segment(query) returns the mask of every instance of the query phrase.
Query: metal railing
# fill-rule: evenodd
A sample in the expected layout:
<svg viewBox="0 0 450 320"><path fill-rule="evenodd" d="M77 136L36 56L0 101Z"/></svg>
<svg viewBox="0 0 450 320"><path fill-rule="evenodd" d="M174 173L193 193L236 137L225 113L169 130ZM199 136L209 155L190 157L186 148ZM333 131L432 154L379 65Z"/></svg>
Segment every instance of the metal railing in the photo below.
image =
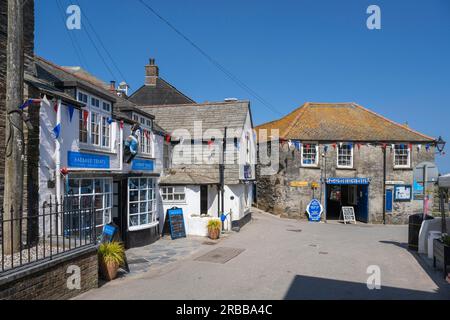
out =
<svg viewBox="0 0 450 320"><path fill-rule="evenodd" d="M97 240L97 229L95 223L96 210L92 207L85 209L78 208L70 205L69 199L62 199L58 202L55 198L50 197L49 201L44 203L36 215L27 215L19 209L19 216L15 216L15 212L12 208L7 216L0 208L0 240L1 244L0 251L0 274L39 263L51 260L60 255L88 246L95 245Z"/></svg>

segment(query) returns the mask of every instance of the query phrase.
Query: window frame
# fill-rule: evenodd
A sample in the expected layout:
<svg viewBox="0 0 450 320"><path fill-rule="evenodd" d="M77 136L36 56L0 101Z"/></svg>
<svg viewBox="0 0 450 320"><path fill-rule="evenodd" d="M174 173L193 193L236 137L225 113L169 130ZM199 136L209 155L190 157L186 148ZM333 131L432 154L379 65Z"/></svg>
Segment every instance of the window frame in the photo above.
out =
<svg viewBox="0 0 450 320"><path fill-rule="evenodd" d="M343 142L342 147L338 145L337 148L337 168L342 169L353 169L354 167L354 147L352 144L348 143L344 143ZM340 154L341 148L342 150L344 146L349 146L350 148L350 165L341 165L339 159L340 161L340 157L343 156L347 157L349 155L342 155Z"/></svg>
<svg viewBox="0 0 450 320"><path fill-rule="evenodd" d="M307 143L302 143L301 148L301 166L304 167L318 167L319 161L319 144L316 142L305 142ZM315 162L310 164L304 162L305 158L304 149L305 149L305 145L314 145L315 147Z"/></svg>
<svg viewBox="0 0 450 320"><path fill-rule="evenodd" d="M173 185L175 186L162 186L160 187L161 193L162 202L164 203L179 204L185 204L186 202L186 187L184 186L179 186ZM175 195L183 195L183 199L181 200L175 200ZM172 196L172 200L168 200L164 198L170 195ZM175 192L176 187L177 188L182 188L183 191ZM172 192L168 192L168 189L172 189Z"/></svg>
<svg viewBox="0 0 450 320"><path fill-rule="evenodd" d="M154 139L152 139L153 132L152 129L152 120L147 117L136 114L133 114L133 120L139 124L140 128L140 133L138 138L139 140L139 155L145 156L153 158L155 153L154 148ZM147 131L149 135L147 138L144 131Z"/></svg>
<svg viewBox="0 0 450 320"><path fill-rule="evenodd" d="M411 167L411 148L409 144L395 144L394 146L394 150L393 161L394 169L410 169ZM401 146L406 146L407 154L407 162L409 162L405 165L401 164L396 164L398 155L397 154L398 147L400 147ZM405 156L403 155L401 155L401 156Z"/></svg>
<svg viewBox="0 0 450 320"><path fill-rule="evenodd" d="M129 231L135 231L147 229L151 228L159 224L158 209L156 193L158 189L157 180L155 177L130 177L127 181L127 223ZM135 216L139 217L138 218L138 225L131 225L131 217ZM140 185L136 188L131 188L131 180L137 180ZM131 201L131 192L137 192L138 196L138 199L134 201ZM131 206L136 203L138 211L139 212L131 214ZM147 215L147 223L141 224L141 215ZM146 188L141 188L141 180L146 180ZM146 208L143 213L141 211L142 207L141 206L142 203L146 203ZM146 199L141 199L142 191L146 191ZM149 221L149 216L151 216L151 221ZM151 204L152 208L148 209Z"/></svg>

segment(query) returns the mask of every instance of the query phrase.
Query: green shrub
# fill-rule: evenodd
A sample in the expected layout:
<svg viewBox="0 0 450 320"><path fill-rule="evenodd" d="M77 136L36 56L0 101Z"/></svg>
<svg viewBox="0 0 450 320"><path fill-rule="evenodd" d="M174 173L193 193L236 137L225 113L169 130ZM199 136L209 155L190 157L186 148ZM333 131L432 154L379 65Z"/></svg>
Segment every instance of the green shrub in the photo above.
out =
<svg viewBox="0 0 450 320"><path fill-rule="evenodd" d="M221 221L218 219L212 219L210 220L209 221L207 225L208 229L209 230L220 230L221 228Z"/></svg>
<svg viewBox="0 0 450 320"><path fill-rule="evenodd" d="M125 261L125 249L122 243L118 242L113 242L109 243L102 243L99 247L98 252L99 258L103 260L106 264L113 263L119 265L123 265Z"/></svg>
<svg viewBox="0 0 450 320"><path fill-rule="evenodd" d="M450 235L446 234L445 233L442 237L443 244L444 243L446 246L450 246Z"/></svg>

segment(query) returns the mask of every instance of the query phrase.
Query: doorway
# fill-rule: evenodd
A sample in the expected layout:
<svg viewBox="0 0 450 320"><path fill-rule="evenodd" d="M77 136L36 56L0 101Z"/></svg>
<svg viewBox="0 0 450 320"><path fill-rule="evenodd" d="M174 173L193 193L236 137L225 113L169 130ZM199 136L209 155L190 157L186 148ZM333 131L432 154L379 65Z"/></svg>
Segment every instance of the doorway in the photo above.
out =
<svg viewBox="0 0 450 320"><path fill-rule="evenodd" d="M332 220L339 220L341 216L342 207L352 207L354 208L356 220L361 222L368 223L368 195L369 185L359 185L355 184L351 185L331 185L327 184L326 191L326 205L327 219Z"/></svg>
<svg viewBox="0 0 450 320"><path fill-rule="evenodd" d="M200 214L203 215L207 215L208 213L208 186L206 185L202 185L200 188Z"/></svg>

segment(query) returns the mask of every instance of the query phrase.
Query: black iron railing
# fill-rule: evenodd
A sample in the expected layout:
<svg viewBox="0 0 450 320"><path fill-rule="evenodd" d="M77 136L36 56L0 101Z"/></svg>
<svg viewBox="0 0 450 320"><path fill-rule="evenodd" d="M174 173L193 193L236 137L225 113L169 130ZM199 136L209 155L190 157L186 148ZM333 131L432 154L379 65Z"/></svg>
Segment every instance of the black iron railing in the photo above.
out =
<svg viewBox="0 0 450 320"><path fill-rule="evenodd" d="M18 217L12 208L8 215L0 208L0 240L1 244L0 251L0 274L41 262L51 260L55 257L83 247L95 245L97 240L96 216L96 211L93 207L80 209L71 205L69 199L61 199L59 202L51 198L44 203L36 215L27 215L20 209Z"/></svg>

